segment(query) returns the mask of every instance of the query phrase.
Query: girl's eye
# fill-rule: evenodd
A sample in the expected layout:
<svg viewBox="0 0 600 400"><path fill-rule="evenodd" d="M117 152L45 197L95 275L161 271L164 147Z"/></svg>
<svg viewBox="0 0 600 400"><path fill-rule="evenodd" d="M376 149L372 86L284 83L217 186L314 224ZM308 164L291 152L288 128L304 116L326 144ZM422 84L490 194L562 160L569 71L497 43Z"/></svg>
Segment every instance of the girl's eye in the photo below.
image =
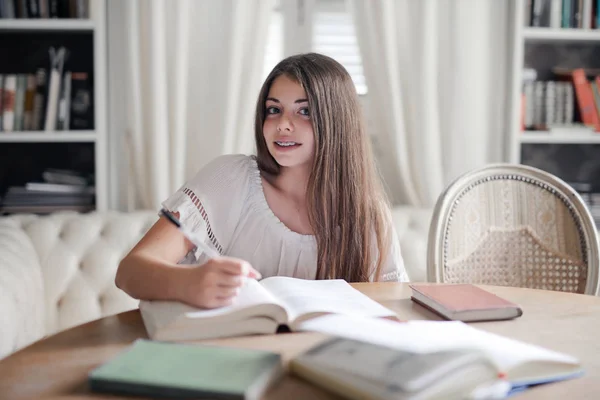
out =
<svg viewBox="0 0 600 400"><path fill-rule="evenodd" d="M303 109L299 109L301 110L299 111L301 115L305 116L309 116L310 114L309 109L307 108L301 108Z"/></svg>
<svg viewBox="0 0 600 400"><path fill-rule="evenodd" d="M266 112L269 116L271 114L275 114L279 113L279 109L275 107L267 107Z"/></svg>

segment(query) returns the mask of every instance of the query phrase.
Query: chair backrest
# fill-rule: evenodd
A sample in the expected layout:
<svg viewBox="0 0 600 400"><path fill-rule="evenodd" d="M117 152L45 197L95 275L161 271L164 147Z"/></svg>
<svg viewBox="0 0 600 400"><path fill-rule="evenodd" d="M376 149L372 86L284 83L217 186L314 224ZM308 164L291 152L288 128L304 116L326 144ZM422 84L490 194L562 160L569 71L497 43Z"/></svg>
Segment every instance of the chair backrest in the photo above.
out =
<svg viewBox="0 0 600 400"><path fill-rule="evenodd" d="M535 168L522 165L504 164L494 164L463 175L449 185L439 198L434 210L428 238L428 280L432 282L471 283L533 288L591 294L598 294L599 250L598 234L590 213L579 195L566 183L553 175Z"/></svg>

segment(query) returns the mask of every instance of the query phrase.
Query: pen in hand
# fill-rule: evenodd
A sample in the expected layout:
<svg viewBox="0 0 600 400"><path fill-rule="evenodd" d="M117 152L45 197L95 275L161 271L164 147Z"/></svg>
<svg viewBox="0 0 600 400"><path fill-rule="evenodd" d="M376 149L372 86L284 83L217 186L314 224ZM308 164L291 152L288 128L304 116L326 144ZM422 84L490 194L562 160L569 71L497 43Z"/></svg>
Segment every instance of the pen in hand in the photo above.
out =
<svg viewBox="0 0 600 400"><path fill-rule="evenodd" d="M165 209L161 209L160 213L176 226L189 241L198 248L202 249L205 254L210 258L215 258L220 256L220 254L197 237L197 235L190 231L185 228L174 214Z"/></svg>

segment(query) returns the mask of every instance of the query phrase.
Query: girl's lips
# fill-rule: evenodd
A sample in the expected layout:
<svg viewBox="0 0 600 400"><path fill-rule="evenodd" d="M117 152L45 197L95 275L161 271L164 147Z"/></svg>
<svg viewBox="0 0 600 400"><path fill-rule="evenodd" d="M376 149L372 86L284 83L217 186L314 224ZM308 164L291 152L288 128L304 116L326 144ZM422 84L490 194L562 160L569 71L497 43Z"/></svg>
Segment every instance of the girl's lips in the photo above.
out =
<svg viewBox="0 0 600 400"><path fill-rule="evenodd" d="M291 142L293 141L281 142L280 140L280 143L295 143L291 145L281 145L277 143L279 142L275 142L275 147L276 147L278 151L287 151L295 149L301 146L301 143Z"/></svg>

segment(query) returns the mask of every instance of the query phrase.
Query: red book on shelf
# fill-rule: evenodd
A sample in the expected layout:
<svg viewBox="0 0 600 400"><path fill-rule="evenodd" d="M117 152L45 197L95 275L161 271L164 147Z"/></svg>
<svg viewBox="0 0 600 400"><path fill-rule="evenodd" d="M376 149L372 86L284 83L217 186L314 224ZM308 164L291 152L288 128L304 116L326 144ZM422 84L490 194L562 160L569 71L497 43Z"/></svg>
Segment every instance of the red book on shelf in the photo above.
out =
<svg viewBox="0 0 600 400"><path fill-rule="evenodd" d="M595 101L596 109L599 118L600 120L600 75L596 75L595 80L590 84L594 87L592 87L592 93L593 91Z"/></svg>
<svg viewBox="0 0 600 400"><path fill-rule="evenodd" d="M519 306L492 293L471 284L410 284L412 291L412 300L449 320L469 321L486 321L512 319L522 315L522 310Z"/></svg>
<svg viewBox="0 0 600 400"><path fill-rule="evenodd" d="M586 125L593 127L595 131L600 132L600 117L597 112L592 89L583 69L579 68L574 70L572 73L572 77L582 122Z"/></svg>

